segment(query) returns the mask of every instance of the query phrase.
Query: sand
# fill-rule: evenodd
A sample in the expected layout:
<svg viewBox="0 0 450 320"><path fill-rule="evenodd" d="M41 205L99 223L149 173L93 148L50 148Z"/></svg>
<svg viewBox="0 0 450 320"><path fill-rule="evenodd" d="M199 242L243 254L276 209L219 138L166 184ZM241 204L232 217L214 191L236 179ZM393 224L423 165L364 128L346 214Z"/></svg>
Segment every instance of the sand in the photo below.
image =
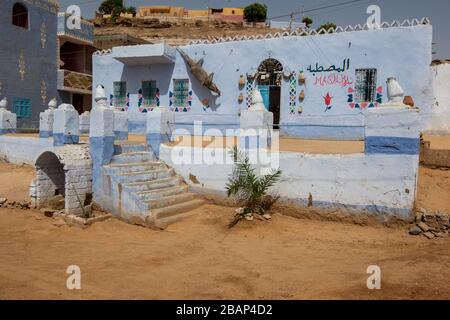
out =
<svg viewBox="0 0 450 320"><path fill-rule="evenodd" d="M54 220L34 210L0 208L0 299L242 299L450 299L450 261L449 238L431 240L408 235L406 226L388 228L380 225L361 226L353 223L294 218L276 213L271 221L242 222L230 230L225 227L233 214L234 208L208 204L197 210L197 214L187 220L171 225L164 231L156 231L126 224L115 219L95 224L84 231L75 227L53 225ZM27 182L32 176L31 168L0 163L0 194L19 200L27 198ZM368 265L379 265L382 273L381 290L371 291L366 286ZM68 265L78 265L81 269L81 290L70 291L66 287ZM431 185L427 192L435 192Z"/></svg>

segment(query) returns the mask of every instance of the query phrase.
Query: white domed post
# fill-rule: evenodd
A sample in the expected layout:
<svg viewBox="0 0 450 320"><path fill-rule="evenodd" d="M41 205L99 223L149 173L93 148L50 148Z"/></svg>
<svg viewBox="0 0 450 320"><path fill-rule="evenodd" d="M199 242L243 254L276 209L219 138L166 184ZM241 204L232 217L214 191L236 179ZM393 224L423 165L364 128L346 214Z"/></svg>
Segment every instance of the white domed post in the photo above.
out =
<svg viewBox="0 0 450 320"><path fill-rule="evenodd" d="M90 112L88 111L84 111L80 116L79 122L80 126L80 134L89 134L90 120Z"/></svg>
<svg viewBox="0 0 450 320"><path fill-rule="evenodd" d="M113 128L114 118L114 111L107 106L107 100L104 88L102 85L98 85L95 91L95 104L90 114L89 143L91 156L93 164L93 186L94 198L98 203L102 203L103 195L107 192L103 186L102 173L102 166L108 164L112 159L114 152L114 132Z"/></svg>
<svg viewBox="0 0 450 320"><path fill-rule="evenodd" d="M53 146L60 146L66 144L75 144L79 143L79 117L78 113L75 109L72 104L61 104L58 108L53 111L54 118L53 127Z"/></svg>
<svg viewBox="0 0 450 320"><path fill-rule="evenodd" d="M413 108L403 103L404 92L398 81L393 77L387 78L387 92L389 101L378 108L372 108L367 110L365 121L365 154L388 154L411 155L418 157L420 149L420 132L419 109L414 107Z"/></svg>
<svg viewBox="0 0 450 320"><path fill-rule="evenodd" d="M271 146L270 132L273 127L273 113L268 111L263 104L263 99L259 91L256 87L253 92L251 106L246 110L241 111L240 120L240 148L242 149L249 150L263 148L267 148Z"/></svg>
<svg viewBox="0 0 450 320"><path fill-rule="evenodd" d="M0 136L1 134L12 133L16 133L17 118L16 114L11 112L6 109L8 105L8 101L6 97L0 101Z"/></svg>
<svg viewBox="0 0 450 320"><path fill-rule="evenodd" d="M146 137L147 145L150 146L155 155L159 157L161 143L169 142L172 132L171 128L175 120L174 113L170 111L165 107L157 107L147 114L146 133Z"/></svg>
<svg viewBox="0 0 450 320"><path fill-rule="evenodd" d="M47 138L54 135L53 134L54 115L54 111L57 105L57 101L54 97L48 104L48 109L47 109L43 112L40 113L39 133L39 137L42 138Z"/></svg>

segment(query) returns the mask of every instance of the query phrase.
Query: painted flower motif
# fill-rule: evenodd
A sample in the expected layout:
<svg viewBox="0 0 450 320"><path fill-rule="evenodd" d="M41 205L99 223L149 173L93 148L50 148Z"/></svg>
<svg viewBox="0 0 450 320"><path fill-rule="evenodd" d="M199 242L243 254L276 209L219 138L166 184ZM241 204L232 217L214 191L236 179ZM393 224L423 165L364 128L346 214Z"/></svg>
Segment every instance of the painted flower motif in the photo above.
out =
<svg viewBox="0 0 450 320"><path fill-rule="evenodd" d="M332 107L332 98L333 98L329 93L328 91L326 95L324 98L323 96L326 107L325 112L331 109Z"/></svg>

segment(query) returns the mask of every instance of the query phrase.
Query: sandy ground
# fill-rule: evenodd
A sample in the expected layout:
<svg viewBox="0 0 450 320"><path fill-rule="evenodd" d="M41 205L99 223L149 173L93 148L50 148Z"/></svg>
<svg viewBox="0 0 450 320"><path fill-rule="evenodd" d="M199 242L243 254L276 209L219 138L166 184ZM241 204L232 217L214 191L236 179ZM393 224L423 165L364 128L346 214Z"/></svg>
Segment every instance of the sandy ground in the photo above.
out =
<svg viewBox="0 0 450 320"><path fill-rule="evenodd" d="M450 169L433 169L421 166L419 170L418 194L416 207L421 208L425 208L430 210L450 213Z"/></svg>
<svg viewBox="0 0 450 320"><path fill-rule="evenodd" d="M206 204L190 219L171 225L164 231L155 231L126 224L115 219L96 224L85 230L67 226L58 227L52 224L54 220L45 217L37 211L0 208L0 299L98 299L102 298L135 299L290 299L400 299L450 299L450 259L450 238L433 240L407 235L407 226L389 228L378 225L361 226L350 223L320 221L313 219L299 219L276 214L270 222L241 222L231 231L225 227L233 213L233 208ZM29 167L0 163L0 195L19 200L27 198L27 188L33 172ZM379 265L382 273L382 290L374 291L366 289L366 270L369 265ZM66 270L69 265L78 265L81 269L81 291L66 290ZM420 172L431 175L428 169ZM428 192L434 193L435 189L429 187Z"/></svg>

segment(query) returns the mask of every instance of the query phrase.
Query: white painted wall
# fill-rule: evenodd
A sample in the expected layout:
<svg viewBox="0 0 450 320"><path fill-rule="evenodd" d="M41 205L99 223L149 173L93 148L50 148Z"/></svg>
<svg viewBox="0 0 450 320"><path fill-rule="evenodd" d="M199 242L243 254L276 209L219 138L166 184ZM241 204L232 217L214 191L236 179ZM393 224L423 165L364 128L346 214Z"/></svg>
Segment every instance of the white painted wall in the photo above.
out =
<svg viewBox="0 0 450 320"><path fill-rule="evenodd" d="M33 137L25 137L6 135L0 135L0 157L5 157L8 162L19 164L25 163L28 164L33 165L38 155L45 149L53 147L53 138L43 138L41 139Z"/></svg>
<svg viewBox="0 0 450 320"><path fill-rule="evenodd" d="M432 108L432 115L430 123L426 127L426 132L436 134L450 134L450 63L445 63L443 64L435 65L431 67L433 82L435 102Z"/></svg>
<svg viewBox="0 0 450 320"><path fill-rule="evenodd" d="M209 73L214 72L214 81L222 92L222 96L217 98L201 85L188 70L185 63L177 51L175 64L156 64L137 66L126 66L121 62L112 58L111 54L94 56L94 85L103 84L108 95L113 92L113 81L126 80L130 94L130 118L140 118L137 111L138 91L143 80L155 80L161 93L161 105L169 106L168 90L172 90L173 79L189 77L193 95L191 111L184 113L176 113L176 120L179 124L202 120L204 124L219 125L239 125L238 111L246 108L246 103L238 104L238 97L241 92L245 95L245 88L239 91L238 82L241 75L255 72L261 62L270 57L279 60L285 69L298 72L304 70L306 77L306 84L297 86L296 106L302 106L303 114L289 114L289 81L283 80L281 91L281 122L287 126L294 126L297 134L308 136L308 130L314 134L324 132L328 138L339 138L345 128L356 126L360 128L364 127L362 111L348 107L347 89L355 84L355 70L361 68L377 68L377 86L383 87L383 102L387 101L385 80L391 76L395 76L403 87L406 95L411 95L420 109L424 125L430 119L433 94L430 68L431 58L432 28L429 24L409 27L391 27L378 30L342 32L333 34L310 36L293 36L268 39L233 41L214 44L195 44L181 47L194 60L204 59L203 68ZM340 66L346 58L350 58L350 68L343 74L354 84L342 86L338 84L320 86L315 84L317 76L307 70L308 66L317 64L326 68L332 65ZM325 112L324 96L329 92L332 97L332 108ZM210 99L210 108L204 110L201 100L205 98ZM301 90L305 90L305 100L300 103L297 97ZM323 72L322 76L329 76L333 72ZM147 51L152 52L150 44Z"/></svg>
<svg viewBox="0 0 450 320"><path fill-rule="evenodd" d="M291 152L280 152L279 165L283 172L281 180L270 192L280 194L282 200L305 204L311 193L314 205L338 207L346 209L366 209L372 212L385 212L406 215L413 208L416 186L416 176L418 168L418 155L368 155L362 154L340 155L319 155ZM213 165L195 164L174 164L171 153L174 149L165 145L161 145L160 158L175 169L195 190L205 193L217 193L223 195L228 178L232 171L232 164ZM202 152L212 152L211 148L202 149L194 148L192 156L202 157ZM194 184L189 179L190 173L196 177L200 184ZM178 148L183 152L190 152L188 148ZM224 152L223 149L214 149L215 152Z"/></svg>

